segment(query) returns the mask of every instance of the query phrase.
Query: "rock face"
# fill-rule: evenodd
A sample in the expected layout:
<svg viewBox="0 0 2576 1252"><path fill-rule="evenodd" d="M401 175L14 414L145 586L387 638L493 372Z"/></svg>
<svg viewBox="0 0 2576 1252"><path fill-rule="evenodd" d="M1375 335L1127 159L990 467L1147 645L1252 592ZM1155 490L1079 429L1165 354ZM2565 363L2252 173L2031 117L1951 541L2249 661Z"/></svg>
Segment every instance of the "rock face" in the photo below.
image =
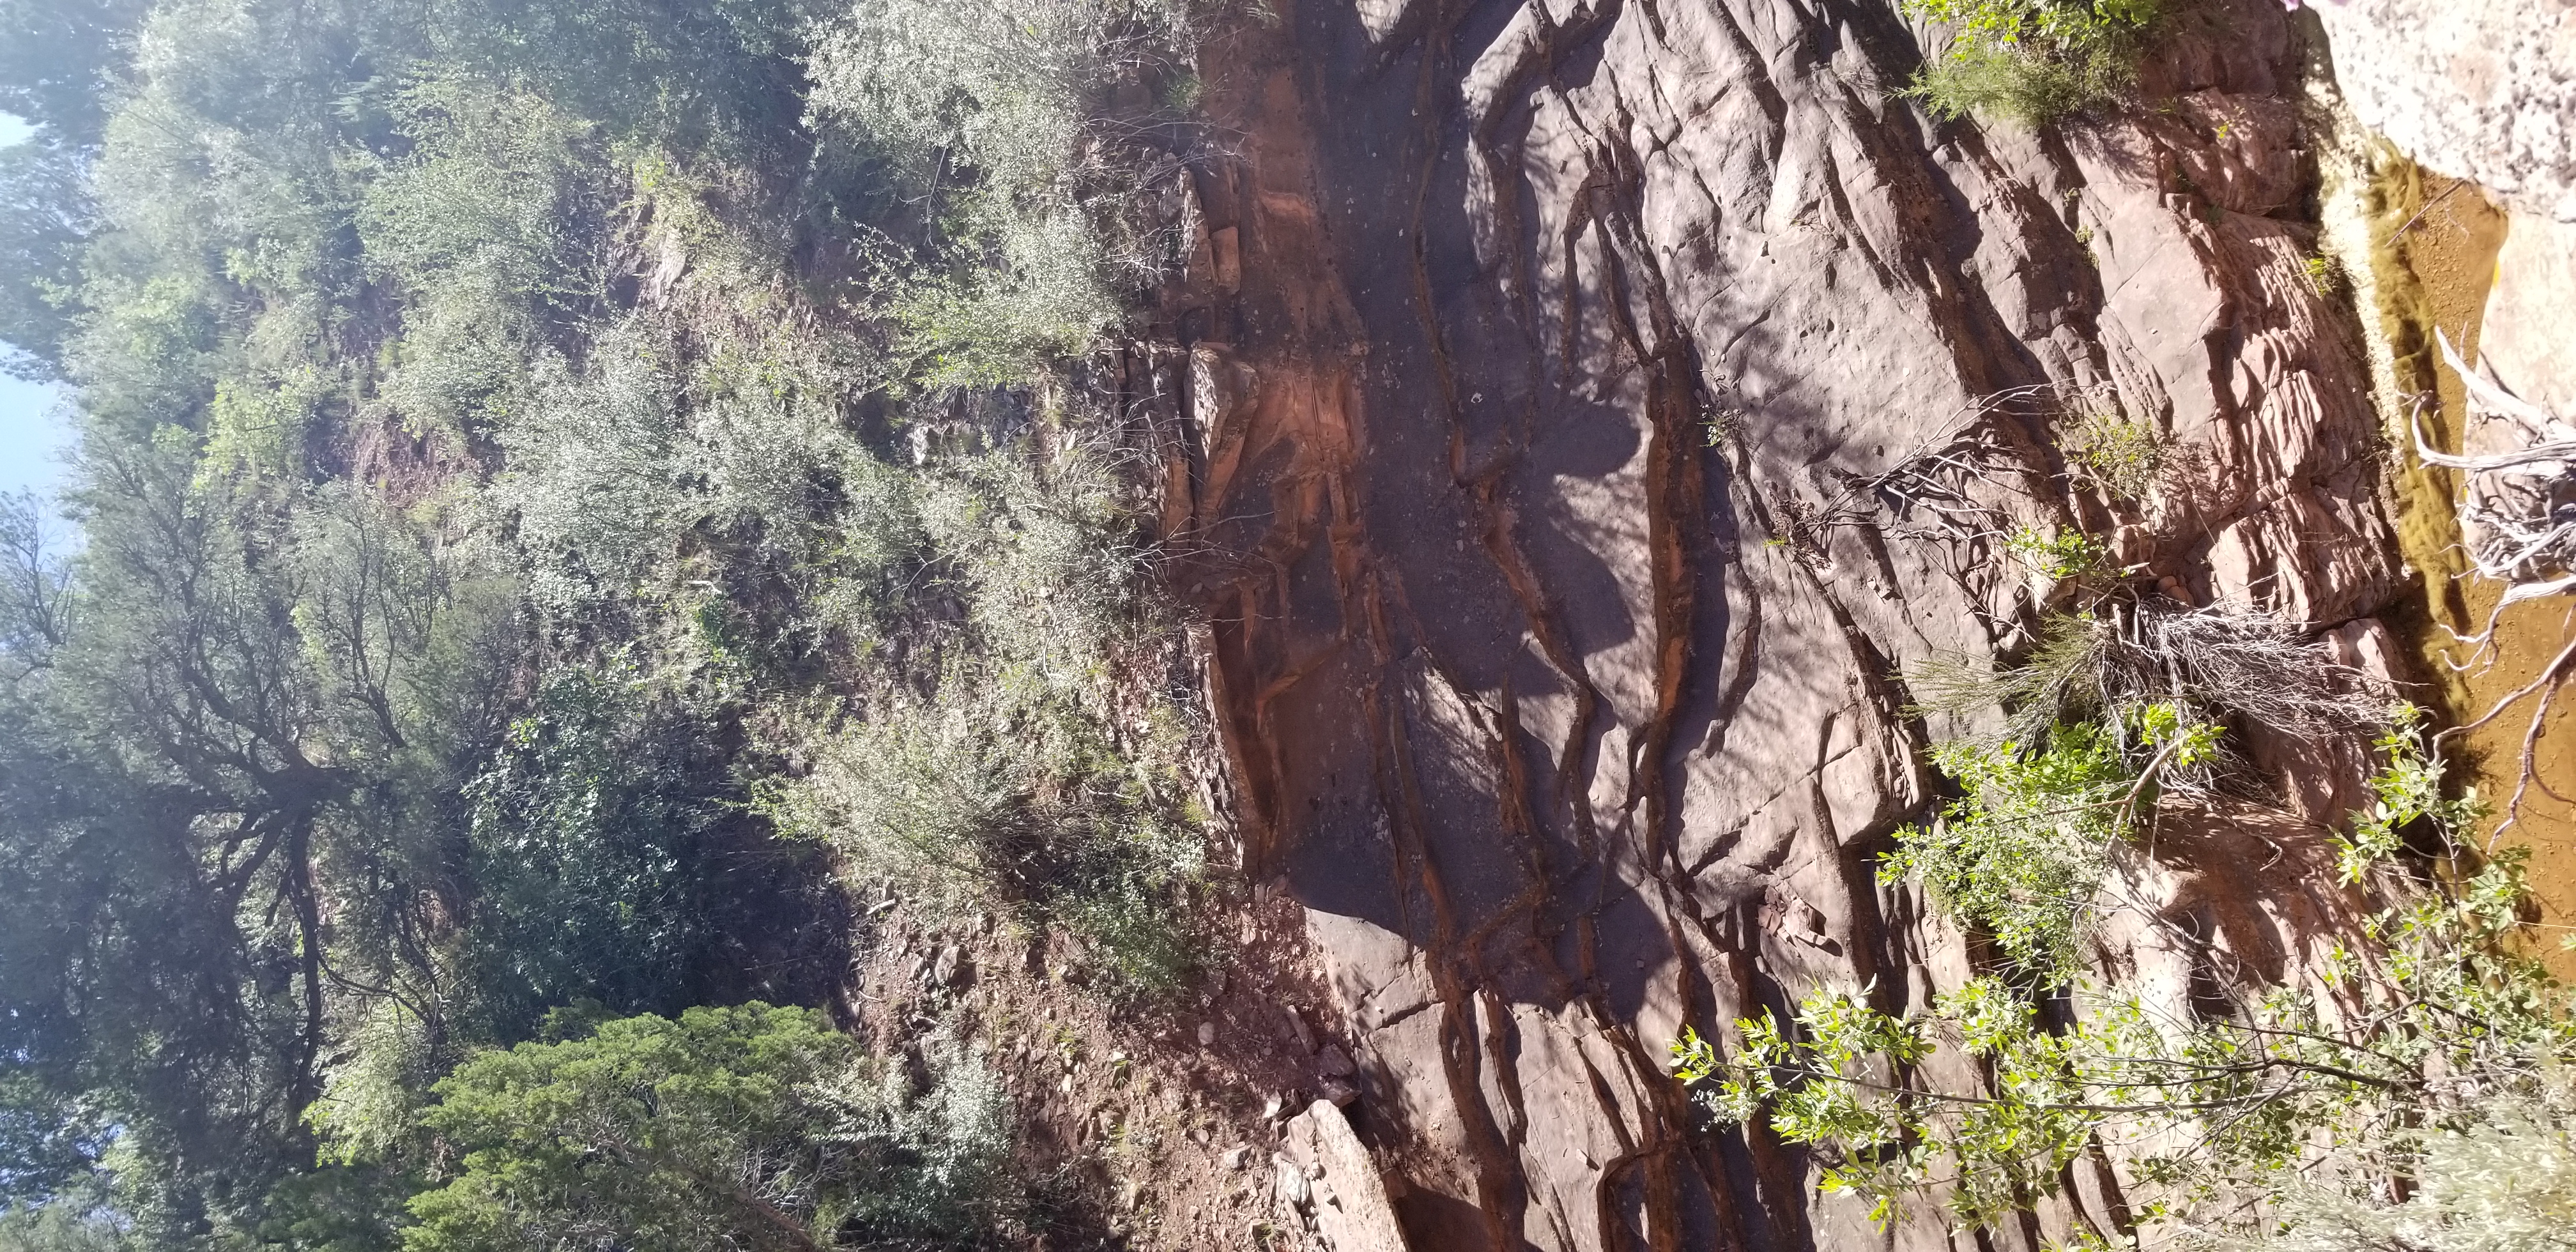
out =
<svg viewBox="0 0 2576 1252"><path fill-rule="evenodd" d="M2346 0L2317 10L2330 38L2337 81L2360 121L2441 172L2475 180L2503 196L2517 212L2576 224L2576 3L2569 0Z"/></svg>
<svg viewBox="0 0 2576 1252"><path fill-rule="evenodd" d="M1324 1252L1407 1252L1407 1243L1379 1169L1339 1108L1326 1101L1318 1101L1288 1123L1283 1137L1282 1190L1310 1219ZM1292 1170L1297 1178L1286 1181Z"/></svg>
<svg viewBox="0 0 2576 1252"><path fill-rule="evenodd" d="M2576 414L2576 332L2576 223L2527 216L2513 218L2495 269L2496 279L2486 304L2479 344L2482 361L2511 392L2555 414Z"/></svg>
<svg viewBox="0 0 2576 1252"><path fill-rule="evenodd" d="M2051 580L2004 552L2006 536L2082 526L2188 599L2260 605L2328 626L2372 613L2399 581L2375 495L2375 419L2350 333L2308 279L2303 139L2283 94L2296 51L2276 0L2227 0L2188 20L2147 72L2170 112L2049 135L1928 122L1894 99L1921 55L1891 6L1788 0L1371 0L1304 4L1206 57L1211 108L1243 138L1198 178L1199 257L1170 311L1185 338L1150 365L1180 399L1165 525L1197 562L1184 578L1210 619L1214 703L1239 790L1246 868L1301 900L1360 1058L1354 1120L1406 1161L1403 1224L1420 1249L1837 1248L1884 1244L1858 1205L1815 1195L1808 1161L1765 1135L1691 1136L1695 1115L1668 1074L1667 1042L1827 984L1874 984L1883 1007L1912 1005L1967 973L1967 955L1911 887L1878 885L1875 860L1932 798L1923 724L1904 713L1903 667L1937 653L1983 658L2018 641ZM2245 872L2316 832L2293 822L2269 836L2203 840L2144 874L2169 911L2267 969L2295 969L2332 895L2312 858ZM2164 478L2141 506L2073 486L2057 430L2087 410L2146 424L2166 447ZM2123 960L2188 972L2189 958L2143 927ZM1936 1222L1895 1232L1905 1246L1950 1246ZM2105 1179L2079 1179L2079 1203L2103 1213ZM2009 1246L2072 1229L2057 1210Z"/></svg>

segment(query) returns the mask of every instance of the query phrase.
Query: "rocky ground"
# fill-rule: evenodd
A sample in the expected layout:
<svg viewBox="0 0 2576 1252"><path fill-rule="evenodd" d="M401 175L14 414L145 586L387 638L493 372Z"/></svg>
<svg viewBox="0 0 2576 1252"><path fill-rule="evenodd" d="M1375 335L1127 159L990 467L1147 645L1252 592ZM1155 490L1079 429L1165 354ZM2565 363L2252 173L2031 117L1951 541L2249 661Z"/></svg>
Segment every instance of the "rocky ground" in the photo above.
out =
<svg viewBox="0 0 2576 1252"><path fill-rule="evenodd" d="M1052 1248L1269 1249L1357 1248L1351 1241L1321 1242L1345 1211L1386 1186L1339 1109L1349 1105L1363 1126L1351 1042L1328 1009L1296 905L1282 892L1263 887L1218 909L1237 929L1212 950L1209 973L1172 1003L1123 1004L1082 950L988 917L965 925L925 925L898 901L879 895L868 917L866 954L850 973L849 1009L872 1037L902 1040L945 1029L989 1056L1034 1133L1025 1146L1031 1175L1047 1181L1038 1197L1039 1246ZM1313 1129L1329 1116L1340 1123L1336 1146L1361 1153L1355 1160L1331 1157Z"/></svg>

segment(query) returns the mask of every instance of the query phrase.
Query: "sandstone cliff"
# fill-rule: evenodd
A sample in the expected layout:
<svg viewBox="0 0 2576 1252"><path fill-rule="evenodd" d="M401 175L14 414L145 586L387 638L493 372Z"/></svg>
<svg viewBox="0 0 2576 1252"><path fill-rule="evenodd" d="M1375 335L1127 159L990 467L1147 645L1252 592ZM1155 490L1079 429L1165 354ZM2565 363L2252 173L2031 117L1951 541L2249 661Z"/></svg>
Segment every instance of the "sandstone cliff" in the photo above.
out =
<svg viewBox="0 0 2576 1252"><path fill-rule="evenodd" d="M1816 1198L1803 1160L1763 1136L1696 1137L1665 1044L1822 983L1873 983L1885 1007L1916 1003L1966 970L1965 948L1910 887L1878 885L1874 860L1935 793L1901 675L1912 661L2009 649L2052 586L1999 551L2011 527L2102 533L2161 595L2266 607L2338 631L2362 659L2387 650L2371 619L2404 581L2378 498L2380 438L2356 324L2312 282L2313 143L2291 98L2306 48L2275 0L2224 0L2190 12L2144 70L2155 112L2048 132L1926 121L1892 96L1936 39L1879 5L1810 0L1371 0L1299 4L1208 56L1211 111L1241 139L1195 186L1203 239L1170 313L1181 334L1148 362L1182 413L1167 526L1201 556L1188 588L1212 623L1214 697L1238 786L1248 872L1300 901L1363 1069L1355 1120L1403 1176L1397 1206L1416 1249L1941 1246L1937 1226L1877 1233L1855 1206ZM2344 905L2314 853L2353 773L2329 746L2269 744L2304 822L2175 842L2139 873L2152 912L2210 947L2141 927L2112 956L2142 974L2184 980L2215 951L2289 978ZM2088 405L2152 424L2175 453L2141 505L2073 485L2054 427ZM2103 1217L2121 1201L2099 1170L2071 1193ZM2030 1244L2069 1228L2061 1211L2020 1232Z"/></svg>

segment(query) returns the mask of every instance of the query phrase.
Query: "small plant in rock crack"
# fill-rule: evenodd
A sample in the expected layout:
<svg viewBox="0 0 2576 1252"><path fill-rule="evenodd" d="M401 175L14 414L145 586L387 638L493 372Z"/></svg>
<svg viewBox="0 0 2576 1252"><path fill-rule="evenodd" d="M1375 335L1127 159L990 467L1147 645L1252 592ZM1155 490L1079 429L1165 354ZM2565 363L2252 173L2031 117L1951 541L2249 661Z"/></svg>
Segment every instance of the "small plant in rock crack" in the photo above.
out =
<svg viewBox="0 0 2576 1252"><path fill-rule="evenodd" d="M1741 420L1744 415L1740 409L1725 408L1712 411L1703 419L1702 424L1706 447L1720 448L1739 433Z"/></svg>
<svg viewBox="0 0 2576 1252"><path fill-rule="evenodd" d="M2052 579L2071 579L2103 569L2109 561L2109 551L2100 541L2072 528L2050 532L2026 523L2005 536L2004 546L2008 554L2032 569Z"/></svg>
<svg viewBox="0 0 2576 1252"><path fill-rule="evenodd" d="M2076 477L2095 485L2106 497L2121 501L2142 501L2153 488L2165 462L2164 438L2151 423L2124 417L2112 408L2087 405L2060 429L2059 442Z"/></svg>
<svg viewBox="0 0 2576 1252"><path fill-rule="evenodd" d="M2312 290L2321 298L2333 300L2341 297L2349 291L2349 277L2340 262L2330 256L2319 255L2306 259L2302 264L2302 271Z"/></svg>

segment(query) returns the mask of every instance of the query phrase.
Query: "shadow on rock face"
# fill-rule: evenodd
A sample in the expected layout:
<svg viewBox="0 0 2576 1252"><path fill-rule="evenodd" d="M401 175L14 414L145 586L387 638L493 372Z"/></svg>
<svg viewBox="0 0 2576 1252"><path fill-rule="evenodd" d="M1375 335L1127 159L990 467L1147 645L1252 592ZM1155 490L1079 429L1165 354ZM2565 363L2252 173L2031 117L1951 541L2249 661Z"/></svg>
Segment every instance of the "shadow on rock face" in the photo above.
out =
<svg viewBox="0 0 2576 1252"><path fill-rule="evenodd" d="M1254 382L1197 407L1207 450L1193 517L1249 557L1209 599L1221 724L1244 779L1246 871L1299 900L1360 1054L1368 1135L1415 1152L1401 1206L1420 1246L1572 1249L1876 1245L1861 1209L1810 1195L1803 1160L1774 1142L1708 1134L1667 1071L1669 1041L1831 984L1871 984L1896 1009L1967 959L1923 925L1920 899L1873 876L1891 832L1932 798L1900 672L1930 654L1990 656L2041 594L1990 550L1853 488L2007 388L2095 389L2275 493L2215 494L2129 523L2162 561L2228 550L2246 587L2328 611L2365 609L2387 570L2352 556L2373 533L2368 485L2349 471L2345 427L2368 433L2367 403L2343 404L2334 329L2300 292L2291 229L2258 211L2280 191L2272 166L2207 166L2218 204L2158 186L2195 118L2226 118L2247 161L2289 149L2263 48L2192 43L2164 77L2199 95L2167 125L2104 123L2099 142L1926 121L1889 97L1921 63L1912 35L1883 7L1768 0L1568 6L1373 0L1293 8L1282 25L1210 53L1211 108L1243 141L1218 195L1244 261L1222 357ZM2041 405L1995 414L1987 504L2019 524L2072 525ZM2280 26L2274 0L2212 0L2264 31Z"/></svg>

